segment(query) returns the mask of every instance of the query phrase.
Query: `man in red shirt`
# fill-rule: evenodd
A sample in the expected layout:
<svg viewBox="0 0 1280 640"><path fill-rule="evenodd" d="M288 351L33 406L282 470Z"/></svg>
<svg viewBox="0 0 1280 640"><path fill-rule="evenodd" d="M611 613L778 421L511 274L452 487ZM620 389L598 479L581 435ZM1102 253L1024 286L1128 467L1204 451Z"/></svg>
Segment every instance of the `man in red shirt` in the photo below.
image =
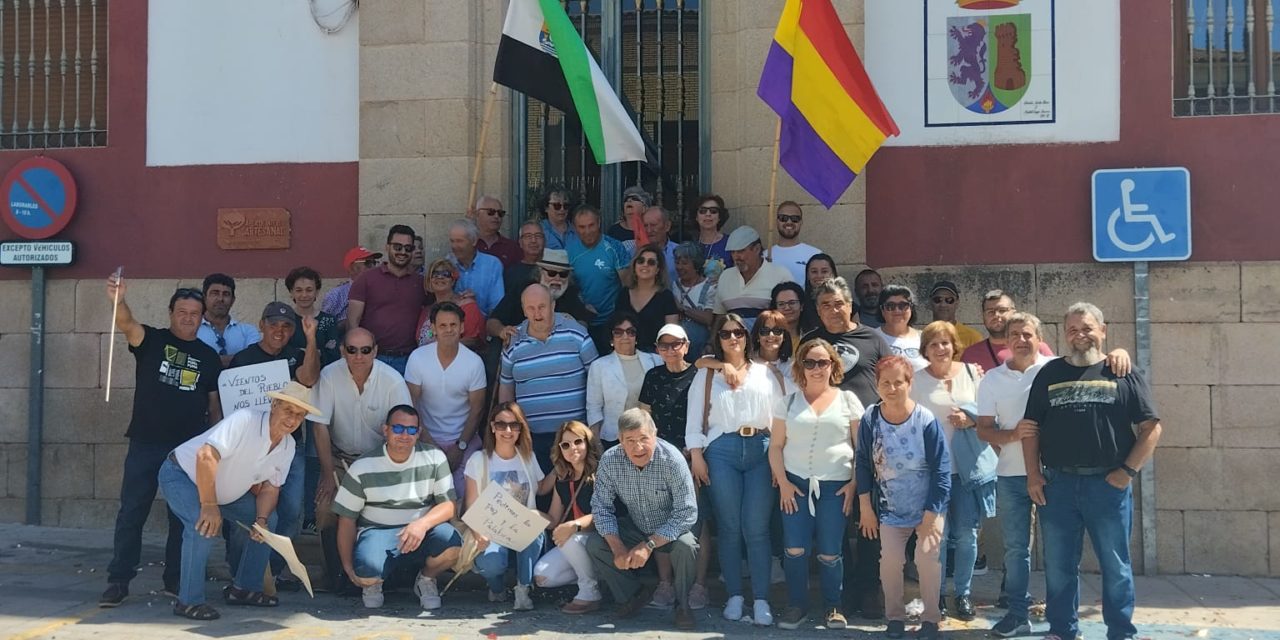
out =
<svg viewBox="0 0 1280 640"><path fill-rule="evenodd" d="M504 269L520 263L523 256L523 252L518 242L501 235L501 229L506 213L500 200L490 194L479 197L471 214L480 233L476 245L478 251L497 257L502 262Z"/></svg>
<svg viewBox="0 0 1280 640"><path fill-rule="evenodd" d="M353 283L349 294L348 313L348 327L364 327L373 334L379 347L378 359L393 367L403 375L409 354L417 347L416 332L418 319L427 300L422 278L415 273L411 266L415 235L413 229L405 225L393 225L388 232L386 248L387 261L378 267L362 272Z"/></svg>

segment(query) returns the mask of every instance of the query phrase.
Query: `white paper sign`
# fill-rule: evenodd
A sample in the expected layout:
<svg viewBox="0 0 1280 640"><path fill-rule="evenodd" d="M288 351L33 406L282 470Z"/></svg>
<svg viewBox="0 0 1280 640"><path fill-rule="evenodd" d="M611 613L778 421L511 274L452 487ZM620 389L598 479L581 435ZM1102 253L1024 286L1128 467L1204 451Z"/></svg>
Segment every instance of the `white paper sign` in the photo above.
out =
<svg viewBox="0 0 1280 640"><path fill-rule="evenodd" d="M518 501L498 483L489 483L486 488L463 516L462 520L477 533L508 549L521 550L529 546L533 541L548 525L548 520L539 513Z"/></svg>
<svg viewBox="0 0 1280 640"><path fill-rule="evenodd" d="M221 405L224 417L237 410L247 408L269 412L271 400L266 394L271 391L280 391L290 380L288 364L284 359L269 362L233 368L222 371L218 380Z"/></svg>

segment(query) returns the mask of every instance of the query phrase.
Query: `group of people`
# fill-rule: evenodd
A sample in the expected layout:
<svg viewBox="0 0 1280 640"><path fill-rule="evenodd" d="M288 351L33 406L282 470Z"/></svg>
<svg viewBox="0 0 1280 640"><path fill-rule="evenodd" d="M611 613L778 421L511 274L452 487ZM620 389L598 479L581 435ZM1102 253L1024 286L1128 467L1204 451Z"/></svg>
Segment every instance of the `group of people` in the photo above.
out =
<svg viewBox="0 0 1280 640"><path fill-rule="evenodd" d="M276 606L279 598L262 593L265 570L287 591L293 578L248 524L292 537L304 528L319 531L332 586L354 585L368 608L382 607L384 586L408 572L424 610L443 606L437 579L455 567L466 534L478 545L473 570L487 581L490 602L512 599L515 611L534 609L532 590L577 585L563 613L579 615L599 609L607 588L621 618L651 607L672 609L677 628L694 628L694 611L711 605L707 583L713 550L726 593L723 617L793 630L813 619L830 628L846 627L846 603L866 618L887 617L887 636L905 636L904 575L911 559L925 604L917 637L936 638L943 615L974 619L971 585L981 521L999 514L1004 543L1003 617L991 631L1000 638L1029 633L1032 512L1038 509L1044 543L1049 638L1076 638L1081 537L1087 530L1103 570L1103 608L1109 638L1133 638L1134 591L1129 556L1133 478L1152 454L1161 430L1147 382L1121 348L1106 354L1103 311L1085 302L1067 308L1062 324L1067 354L1055 359L1036 316L1017 311L1010 294L993 289L980 300L987 337L955 320L961 291L948 280L933 285L926 300L934 320L918 329L916 294L865 269L849 285L829 255L800 241L801 206L788 201L776 209L779 243L768 248L749 225L722 233L729 215L719 195L698 198L696 242L671 241L671 216L637 186L625 191L625 216L605 230L599 210L553 189L514 241L500 235L506 211L489 195L449 228L450 255L426 264L415 230L397 224L388 231L385 255L355 247L343 259L352 280L320 298L321 277L309 267L294 268L285 279L294 304L269 303L256 327L230 319L236 282L221 273L172 294L168 329L145 326L132 315L121 280L109 278L107 296L120 299L115 320L137 361L137 388L105 607L122 603L139 561L141 525L160 486L171 511L164 580L178 615L205 621L220 614L204 600L205 565L213 539L224 535L235 580L222 593L229 605ZM547 519L546 531L523 549L510 549L462 529L459 518L494 484ZM285 359L292 382L271 393L270 411L221 412L216 381L222 368ZM775 563L785 575L788 602L776 618L768 594ZM821 604L810 603L810 569L816 569ZM642 588L641 568L657 573L656 589ZM952 563L952 598L947 607L945 578Z"/></svg>

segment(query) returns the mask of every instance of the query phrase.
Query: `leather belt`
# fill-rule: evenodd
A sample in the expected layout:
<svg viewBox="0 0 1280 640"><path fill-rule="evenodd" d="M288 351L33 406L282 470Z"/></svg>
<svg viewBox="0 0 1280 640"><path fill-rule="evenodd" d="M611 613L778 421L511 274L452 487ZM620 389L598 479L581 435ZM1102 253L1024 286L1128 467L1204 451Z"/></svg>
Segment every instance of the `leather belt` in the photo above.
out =
<svg viewBox="0 0 1280 640"><path fill-rule="evenodd" d="M771 429L767 428L763 428L750 425L741 425L736 432L739 436L746 438L751 438L757 435L768 435Z"/></svg>
<svg viewBox="0 0 1280 640"><path fill-rule="evenodd" d="M1095 467L1069 466L1067 467L1058 467L1054 470L1073 475L1088 476L1105 475L1111 472L1116 467Z"/></svg>

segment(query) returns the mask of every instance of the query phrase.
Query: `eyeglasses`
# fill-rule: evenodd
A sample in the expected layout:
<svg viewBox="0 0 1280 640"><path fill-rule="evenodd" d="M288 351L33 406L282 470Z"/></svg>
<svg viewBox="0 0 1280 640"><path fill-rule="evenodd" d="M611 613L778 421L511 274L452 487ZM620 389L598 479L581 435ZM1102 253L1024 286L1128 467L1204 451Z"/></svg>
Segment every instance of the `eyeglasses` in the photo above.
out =
<svg viewBox="0 0 1280 640"><path fill-rule="evenodd" d="M562 278L569 278L571 274L571 270L555 270L551 269L543 268L543 273L549 277Z"/></svg>
<svg viewBox="0 0 1280 640"><path fill-rule="evenodd" d="M453 272L448 270L437 270L430 273L431 278L442 278L453 279Z"/></svg>
<svg viewBox="0 0 1280 640"><path fill-rule="evenodd" d="M911 303L907 302L887 302L881 305L881 309L885 311L905 311L911 309Z"/></svg>
<svg viewBox="0 0 1280 640"><path fill-rule="evenodd" d="M761 337L781 337L787 335L787 329L783 327L770 327L761 329L760 333Z"/></svg>
<svg viewBox="0 0 1280 640"><path fill-rule="evenodd" d="M778 222L787 223L801 223L802 219L802 215L790 215L778 214L776 217Z"/></svg>
<svg viewBox="0 0 1280 640"><path fill-rule="evenodd" d="M393 252L413 252L416 248L415 244L411 243L407 244L397 243L387 243Z"/></svg>
<svg viewBox="0 0 1280 640"><path fill-rule="evenodd" d="M561 202L548 202L548 207L558 211L566 208L567 203Z"/></svg>
<svg viewBox="0 0 1280 640"><path fill-rule="evenodd" d="M667 342L659 341L655 344L658 351L672 351L678 349L687 343L686 339Z"/></svg>
<svg viewBox="0 0 1280 640"><path fill-rule="evenodd" d="M705 214L712 213L717 214L722 210L716 206L710 206L708 207L700 207L696 210L698 214Z"/></svg>
<svg viewBox="0 0 1280 640"><path fill-rule="evenodd" d="M492 423L492 427L495 432L504 431L521 431L522 424L518 421L510 422L495 420Z"/></svg>
<svg viewBox="0 0 1280 640"><path fill-rule="evenodd" d="M407 434L410 435L417 435L421 427L414 425L409 425L393 424L391 427L392 432L397 435Z"/></svg>
<svg viewBox="0 0 1280 640"><path fill-rule="evenodd" d="M823 369L828 369L832 363L832 359L809 359L807 358L802 360L802 365L806 370Z"/></svg>
<svg viewBox="0 0 1280 640"><path fill-rule="evenodd" d="M637 258L634 263L636 265L653 266L657 267L658 263L657 259L652 257L648 258Z"/></svg>
<svg viewBox="0 0 1280 640"><path fill-rule="evenodd" d="M522 240L534 240L536 239L541 240L545 240L545 235L539 232L535 233L531 232L522 234L518 237Z"/></svg>
<svg viewBox="0 0 1280 640"><path fill-rule="evenodd" d="M507 212L502 209L484 208L480 208L475 211L485 213L488 215L496 216L500 218L505 217Z"/></svg>
<svg viewBox="0 0 1280 640"><path fill-rule="evenodd" d="M983 314L987 316L996 315L1002 315L1011 313L1016 310L1012 307L995 307L997 308L984 309Z"/></svg>
<svg viewBox="0 0 1280 640"><path fill-rule="evenodd" d="M174 292L174 297L178 299L187 299L204 300L204 294L200 289L190 288L179 288Z"/></svg>
<svg viewBox="0 0 1280 640"><path fill-rule="evenodd" d="M744 329L720 329L717 334L720 340L737 339L744 339L747 335L747 331Z"/></svg>
<svg viewBox="0 0 1280 640"><path fill-rule="evenodd" d="M612 329L612 335L615 337L620 337L624 336L635 337L638 333L636 327L628 327L624 328L618 327Z"/></svg>
<svg viewBox="0 0 1280 640"><path fill-rule="evenodd" d="M344 347L345 352L350 355L354 355L358 352L362 355L368 355L372 353L375 348L374 346L366 346L360 347L349 345Z"/></svg>
<svg viewBox="0 0 1280 640"><path fill-rule="evenodd" d="M559 443L559 447L563 450L568 450L573 447L582 446L586 441L582 438L576 438L571 441L563 441Z"/></svg>
<svg viewBox="0 0 1280 640"><path fill-rule="evenodd" d="M632 195L628 196L624 199L624 203L633 201L638 202L643 202L643 199L638 196Z"/></svg>
<svg viewBox="0 0 1280 640"><path fill-rule="evenodd" d="M796 308L801 306L801 302L798 300L787 300L785 301L776 301L775 306L779 309L785 309Z"/></svg>
<svg viewBox="0 0 1280 640"><path fill-rule="evenodd" d="M935 304L954 304L957 300L953 297L949 297L937 296L932 298L932 302Z"/></svg>

